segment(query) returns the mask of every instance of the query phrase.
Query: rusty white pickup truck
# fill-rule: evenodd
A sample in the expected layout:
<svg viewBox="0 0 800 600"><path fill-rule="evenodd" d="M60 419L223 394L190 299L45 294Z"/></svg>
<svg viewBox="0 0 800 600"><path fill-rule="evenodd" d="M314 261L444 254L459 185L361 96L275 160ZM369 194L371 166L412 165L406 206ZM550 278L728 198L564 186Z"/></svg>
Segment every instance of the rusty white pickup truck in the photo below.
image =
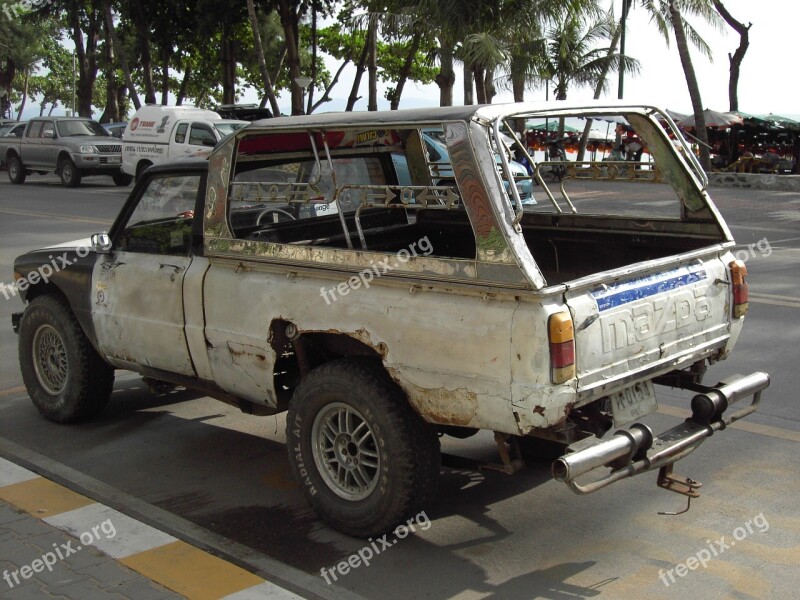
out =
<svg viewBox="0 0 800 600"><path fill-rule="evenodd" d="M277 118L253 123L223 141L207 160L151 167L138 182L110 231L87 240L31 252L14 262L15 285L2 293L20 293L27 308L13 317L23 378L33 403L47 419L64 423L92 417L108 402L116 369L130 369L154 381L196 389L258 416L286 411L287 458L311 505L333 528L364 537L387 531L432 500L440 470L440 434L466 437L482 429L494 432L503 471L520 469L520 446L537 439L559 444L566 450L553 466L553 476L583 494L644 471L659 469L659 486L690 496L697 495L697 483L672 473L672 464L698 447L705 438L755 409L770 377L759 372L708 387L700 382L709 365L727 357L740 334L749 300L745 266L734 259L732 235L706 192L706 176L668 115L648 105L500 105ZM592 118L595 129L623 128L646 148L642 163L601 160L612 142L592 142L588 161L549 161L541 156L551 140L516 132L561 118L576 123ZM658 436L638 420L657 409L654 383L692 390L691 418ZM436 136L444 150L432 158L422 136ZM510 169L512 155L532 165L530 174ZM532 190L537 203L524 203L519 190Z"/></svg>

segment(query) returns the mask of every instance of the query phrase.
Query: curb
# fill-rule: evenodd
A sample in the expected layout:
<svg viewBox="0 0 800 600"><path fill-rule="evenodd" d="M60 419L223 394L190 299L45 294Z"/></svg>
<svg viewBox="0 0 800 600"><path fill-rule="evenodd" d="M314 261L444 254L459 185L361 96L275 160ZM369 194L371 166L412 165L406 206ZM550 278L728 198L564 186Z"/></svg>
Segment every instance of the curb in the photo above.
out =
<svg viewBox="0 0 800 600"><path fill-rule="evenodd" d="M305 598L309 600L366 600L362 596L336 586L324 584L319 578L262 554L162 509L145 502L82 473L8 440L0 438L0 456L60 486L85 497L96 508L84 507L70 512L75 513L86 510L99 514L122 513L118 518L128 521L138 521L140 525L161 535L162 544L139 555L156 554L146 561L136 556L120 561L167 588L182 593L174 587L173 572L166 580L158 567L170 558L158 555L161 548L184 543L192 548L175 548L184 554L189 553L202 559L204 569L213 563L220 568L220 561L227 563L238 578L247 580L254 584L229 596L236 599L263 598ZM75 536L75 528L67 523L61 523L56 514L52 519L41 519ZM34 518L43 518L33 513ZM199 557L201 551L206 557Z"/></svg>

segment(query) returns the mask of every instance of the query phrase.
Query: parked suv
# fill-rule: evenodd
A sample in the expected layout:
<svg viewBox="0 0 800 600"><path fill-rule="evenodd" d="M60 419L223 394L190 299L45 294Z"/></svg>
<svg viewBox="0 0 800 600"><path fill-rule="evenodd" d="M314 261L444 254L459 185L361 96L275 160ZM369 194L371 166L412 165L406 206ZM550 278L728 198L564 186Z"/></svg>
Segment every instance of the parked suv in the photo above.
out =
<svg viewBox="0 0 800 600"><path fill-rule="evenodd" d="M10 181L15 184L24 184L27 175L33 172L56 172L66 187L78 187L83 177L90 175L110 175L118 186L128 186L133 178L121 172L121 143L115 139L97 122L86 118L64 117L45 117L30 120L22 136L8 144L4 153Z"/></svg>

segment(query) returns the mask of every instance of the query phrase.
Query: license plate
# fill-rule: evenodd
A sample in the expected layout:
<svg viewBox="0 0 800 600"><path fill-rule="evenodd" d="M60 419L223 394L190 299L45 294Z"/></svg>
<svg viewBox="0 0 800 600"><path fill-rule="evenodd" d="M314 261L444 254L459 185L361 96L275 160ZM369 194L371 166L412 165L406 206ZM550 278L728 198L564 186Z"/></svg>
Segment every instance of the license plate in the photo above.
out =
<svg viewBox="0 0 800 600"><path fill-rule="evenodd" d="M653 384L651 381L643 381L633 385L609 396L615 426L620 426L655 411L658 407Z"/></svg>
<svg viewBox="0 0 800 600"><path fill-rule="evenodd" d="M121 163L121 157L117 156L110 156L112 157L108 157L108 163L113 164Z"/></svg>

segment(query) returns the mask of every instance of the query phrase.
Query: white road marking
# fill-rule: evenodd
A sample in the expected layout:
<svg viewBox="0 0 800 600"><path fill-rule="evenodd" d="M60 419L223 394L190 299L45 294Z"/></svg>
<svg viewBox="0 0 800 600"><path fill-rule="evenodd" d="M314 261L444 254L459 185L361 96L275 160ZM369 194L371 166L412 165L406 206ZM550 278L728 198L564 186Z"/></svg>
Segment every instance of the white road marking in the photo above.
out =
<svg viewBox="0 0 800 600"><path fill-rule="evenodd" d="M3 487L38 478L39 475L4 459L0 458L0 487Z"/></svg>
<svg viewBox="0 0 800 600"><path fill-rule="evenodd" d="M175 537L154 528L102 504L96 503L43 519L47 523L65 531L77 538L83 533L91 533L95 527L97 532L93 537L91 545L115 559L120 559L177 541ZM105 531L98 528L109 520L113 528L114 536L107 533L112 528L108 525Z"/></svg>
<svg viewBox="0 0 800 600"><path fill-rule="evenodd" d="M240 591L223 597L221 600L303 600L302 597L269 582L265 581L264 583Z"/></svg>

